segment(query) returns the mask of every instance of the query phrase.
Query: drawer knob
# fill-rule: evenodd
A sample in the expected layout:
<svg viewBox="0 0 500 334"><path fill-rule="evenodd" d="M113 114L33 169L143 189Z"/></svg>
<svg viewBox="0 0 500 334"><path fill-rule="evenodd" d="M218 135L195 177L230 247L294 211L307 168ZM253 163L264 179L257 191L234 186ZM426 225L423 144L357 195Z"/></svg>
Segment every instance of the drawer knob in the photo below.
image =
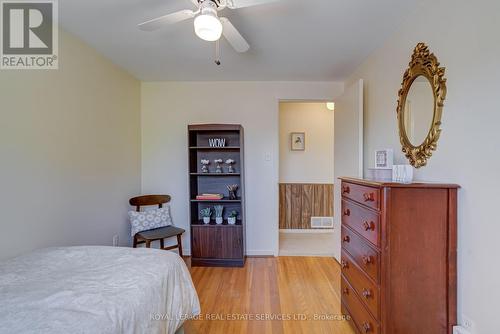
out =
<svg viewBox="0 0 500 334"><path fill-rule="evenodd" d="M372 232L375 228L375 226L374 222L370 221L372 222L364 221L363 224L363 226L366 232L367 231L372 230Z"/></svg>
<svg viewBox="0 0 500 334"><path fill-rule="evenodd" d="M372 296L372 292L370 290L366 289L364 289L362 293L363 296L367 299Z"/></svg>
<svg viewBox="0 0 500 334"><path fill-rule="evenodd" d="M350 216L350 210L348 209L344 209L343 214L345 216Z"/></svg>
<svg viewBox="0 0 500 334"><path fill-rule="evenodd" d="M347 243L351 242L350 241L350 238L347 234L345 237L344 235L343 241Z"/></svg>
<svg viewBox="0 0 500 334"><path fill-rule="evenodd" d="M344 269L348 268L348 264L347 261L342 260L341 262L341 266L343 270Z"/></svg>
<svg viewBox="0 0 500 334"><path fill-rule="evenodd" d="M370 202L368 201L373 202L374 200L374 193L372 192L370 193L364 193L363 195L365 202Z"/></svg>
<svg viewBox="0 0 500 334"><path fill-rule="evenodd" d="M365 333L368 333L372 331L372 329L371 325L367 322L366 322L362 324L363 328L363 329Z"/></svg>
<svg viewBox="0 0 500 334"><path fill-rule="evenodd" d="M343 294L348 295L349 294L349 290L346 286L343 290Z"/></svg>
<svg viewBox="0 0 500 334"><path fill-rule="evenodd" d="M365 265L367 265L371 263L372 263L372 257L370 256L363 256L363 258L362 258Z"/></svg>
<svg viewBox="0 0 500 334"><path fill-rule="evenodd" d="M342 186L342 193L345 194L349 194L350 192L350 187L348 186Z"/></svg>

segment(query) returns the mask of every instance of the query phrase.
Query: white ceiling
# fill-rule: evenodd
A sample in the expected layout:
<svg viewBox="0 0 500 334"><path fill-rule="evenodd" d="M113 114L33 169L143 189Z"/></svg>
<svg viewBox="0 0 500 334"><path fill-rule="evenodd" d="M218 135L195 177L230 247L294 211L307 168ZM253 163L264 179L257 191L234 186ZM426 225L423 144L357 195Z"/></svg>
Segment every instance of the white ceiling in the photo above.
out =
<svg viewBox="0 0 500 334"><path fill-rule="evenodd" d="M376 48L395 31L409 13L416 7L420 0L284 0L271 4L235 10L226 9L219 14L229 18L251 45L250 51L244 54L237 54L224 39L221 44L222 54L222 66L214 65L215 45L195 37L192 19L155 32L144 32L137 29L137 23L182 9L194 9L190 0L65 0L59 2L60 21L64 29L78 36L103 54L138 78L145 81L208 81L223 80L330 81L343 80Z"/></svg>

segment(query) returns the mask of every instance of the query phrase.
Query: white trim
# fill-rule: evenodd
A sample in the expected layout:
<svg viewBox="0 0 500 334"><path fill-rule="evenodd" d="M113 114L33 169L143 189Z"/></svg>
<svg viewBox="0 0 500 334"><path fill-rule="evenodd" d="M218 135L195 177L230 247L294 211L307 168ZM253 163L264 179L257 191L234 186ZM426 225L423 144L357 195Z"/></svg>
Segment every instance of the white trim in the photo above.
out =
<svg viewBox="0 0 500 334"><path fill-rule="evenodd" d="M359 143L358 141L359 149L359 155L358 176L363 179L364 173L364 168L363 163L364 165L364 82L361 78L358 83L359 87L359 95L358 99L359 107L359 124L358 122L359 130L358 134L359 136Z"/></svg>
<svg viewBox="0 0 500 334"><path fill-rule="evenodd" d="M273 257L277 255L275 255L273 250L247 250L246 253L247 256L271 256Z"/></svg>
<svg viewBox="0 0 500 334"><path fill-rule="evenodd" d="M328 254L320 254L304 252L297 252L291 251L289 252L285 251L281 251L279 255L279 257L320 257L335 258L335 254L333 252Z"/></svg>
<svg viewBox="0 0 500 334"><path fill-rule="evenodd" d="M280 233L291 234L297 234L304 233L313 234L332 233L334 232L334 228L319 228L317 229L280 229L279 231Z"/></svg>
<svg viewBox="0 0 500 334"><path fill-rule="evenodd" d="M247 250L246 255L247 256L267 256L274 257L276 256L272 250ZM183 254L185 256L191 256L191 251L187 252L183 250L184 251ZM175 250L174 251L175 253Z"/></svg>

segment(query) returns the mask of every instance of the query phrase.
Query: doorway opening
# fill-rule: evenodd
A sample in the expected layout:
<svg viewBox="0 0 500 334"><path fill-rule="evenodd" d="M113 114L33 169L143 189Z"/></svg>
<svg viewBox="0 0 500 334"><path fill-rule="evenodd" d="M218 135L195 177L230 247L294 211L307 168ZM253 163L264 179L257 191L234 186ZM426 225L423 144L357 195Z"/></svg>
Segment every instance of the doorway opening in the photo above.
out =
<svg viewBox="0 0 500 334"><path fill-rule="evenodd" d="M334 103L323 101L282 101L279 105L279 256L335 256L334 207Z"/></svg>

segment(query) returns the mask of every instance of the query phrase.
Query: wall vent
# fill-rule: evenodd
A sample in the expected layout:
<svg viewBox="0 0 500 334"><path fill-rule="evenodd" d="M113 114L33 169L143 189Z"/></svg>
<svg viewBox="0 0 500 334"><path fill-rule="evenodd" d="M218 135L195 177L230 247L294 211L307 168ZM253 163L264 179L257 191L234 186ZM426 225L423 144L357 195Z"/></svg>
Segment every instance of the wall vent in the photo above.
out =
<svg viewBox="0 0 500 334"><path fill-rule="evenodd" d="M333 226L334 222L333 217L311 217L311 228L333 228Z"/></svg>

